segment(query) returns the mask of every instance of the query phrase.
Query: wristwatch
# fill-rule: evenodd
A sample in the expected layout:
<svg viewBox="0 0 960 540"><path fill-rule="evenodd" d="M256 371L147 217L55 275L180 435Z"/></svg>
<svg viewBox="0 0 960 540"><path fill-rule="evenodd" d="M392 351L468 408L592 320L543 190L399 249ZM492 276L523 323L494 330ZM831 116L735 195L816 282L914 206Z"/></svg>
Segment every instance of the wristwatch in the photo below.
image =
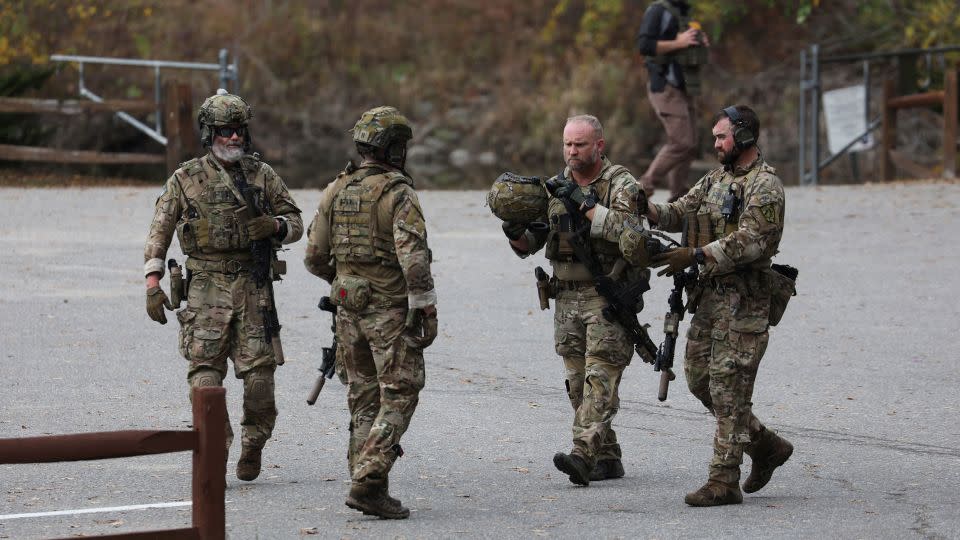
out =
<svg viewBox="0 0 960 540"><path fill-rule="evenodd" d="M597 202L596 198L591 194L585 198L581 208L581 212L585 213L596 206Z"/></svg>
<svg viewBox="0 0 960 540"><path fill-rule="evenodd" d="M706 264L705 254L702 248L696 248L694 251L694 258L697 263L701 265Z"/></svg>

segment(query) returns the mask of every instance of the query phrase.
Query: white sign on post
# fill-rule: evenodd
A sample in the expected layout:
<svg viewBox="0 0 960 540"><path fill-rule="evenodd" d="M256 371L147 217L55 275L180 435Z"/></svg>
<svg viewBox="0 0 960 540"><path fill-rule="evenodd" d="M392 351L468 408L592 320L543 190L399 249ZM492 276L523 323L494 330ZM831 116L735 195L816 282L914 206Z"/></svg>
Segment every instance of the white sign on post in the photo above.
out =
<svg viewBox="0 0 960 540"><path fill-rule="evenodd" d="M867 129L867 121L865 117L865 90L863 85L858 85L823 92L822 98L824 113L826 122L828 146L831 154L837 154L856 137L864 133ZM872 134L868 134L848 149L849 153L871 149L875 143Z"/></svg>

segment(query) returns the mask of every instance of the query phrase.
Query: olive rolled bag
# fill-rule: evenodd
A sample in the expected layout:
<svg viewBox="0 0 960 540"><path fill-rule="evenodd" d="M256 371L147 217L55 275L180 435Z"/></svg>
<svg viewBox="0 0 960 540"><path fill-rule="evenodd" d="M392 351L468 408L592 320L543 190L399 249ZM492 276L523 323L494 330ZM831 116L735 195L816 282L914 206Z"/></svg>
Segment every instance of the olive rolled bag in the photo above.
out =
<svg viewBox="0 0 960 540"><path fill-rule="evenodd" d="M774 327L779 323L784 313L788 303L791 297L796 295L796 281L799 270L789 265L771 264L771 271L767 273L770 279L771 303L769 317L769 324Z"/></svg>

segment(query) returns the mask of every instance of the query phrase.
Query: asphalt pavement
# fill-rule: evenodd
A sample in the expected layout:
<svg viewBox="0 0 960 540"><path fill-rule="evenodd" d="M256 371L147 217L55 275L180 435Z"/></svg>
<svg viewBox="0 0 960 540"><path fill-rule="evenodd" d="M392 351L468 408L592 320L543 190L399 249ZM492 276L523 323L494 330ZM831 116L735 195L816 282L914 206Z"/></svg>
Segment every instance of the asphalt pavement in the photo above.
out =
<svg viewBox="0 0 960 540"><path fill-rule="evenodd" d="M384 521L360 515L343 504L350 483L345 460L348 420L344 387L333 379L312 408L304 403L320 364L320 349L331 341L329 316L315 307L329 287L302 268L304 239L282 254L291 270L276 288L287 364L277 370L278 423L264 454L264 471L254 483L235 479L236 442L229 458L226 499L228 537L237 539L332 538L575 538L960 538L960 313L959 184L933 182L787 189L786 231L777 260L799 268L798 292L772 336L755 385L754 413L793 443L797 451L763 491L745 497L742 505L703 509L686 507L682 496L705 482L715 422L687 389L681 368L665 403L656 401L658 375L638 360L625 372L615 425L624 453L625 478L577 487L552 467L552 454L570 449L572 411L563 390L563 365L552 349L552 313L539 311L532 268L547 264L540 253L523 261L512 254L481 192L423 192L420 197L426 215L439 300L440 338L426 351L427 383L391 478L391 492L412 509L408 521ZM157 325L145 316L141 251L159 188L0 189L0 438L130 429L185 429L191 420L184 361L177 353L177 324ZM190 454L177 453L146 457L39 465L0 465L0 538L24 539L94 535L189 526ZM659 342L671 281L655 278L640 317ZM239 433L241 381L226 380L228 408ZM320 192L294 191L309 223ZM175 242L169 255L183 259Z"/></svg>

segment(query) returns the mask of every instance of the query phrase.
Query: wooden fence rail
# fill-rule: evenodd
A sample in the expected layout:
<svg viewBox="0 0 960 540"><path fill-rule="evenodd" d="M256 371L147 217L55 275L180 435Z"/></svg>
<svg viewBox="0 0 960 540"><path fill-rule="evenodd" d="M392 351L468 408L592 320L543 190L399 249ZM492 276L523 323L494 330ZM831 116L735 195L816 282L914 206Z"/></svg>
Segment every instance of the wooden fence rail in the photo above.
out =
<svg viewBox="0 0 960 540"><path fill-rule="evenodd" d="M168 538L210 540L225 538L225 469L226 451L223 427L226 420L225 389L220 386L193 389L193 431L162 431L142 430L56 435L24 438L0 439L0 464L42 463L119 458L192 450L192 527L176 529L107 535L96 537L117 540L129 540L151 538L164 539Z"/></svg>
<svg viewBox="0 0 960 540"><path fill-rule="evenodd" d="M192 112L192 91L189 85L171 80L164 83L162 113L167 142L164 153L149 154L144 153L107 152L13 145L0 145L0 160L57 163L103 164L165 164L171 174L178 164L188 158L199 146L197 130ZM95 112L109 112L148 113L157 111L157 104L150 100L106 100L102 102L89 101L0 97L0 113L77 115Z"/></svg>
<svg viewBox="0 0 960 540"><path fill-rule="evenodd" d="M897 111L901 109L942 106L944 122L942 176L946 178L956 178L957 168L958 105L960 101L960 89L958 89L958 69L954 68L946 70L944 90L901 96L895 96L895 84L892 79L886 80L883 89L883 107L880 160L879 168L881 180L886 181L893 179L897 167L905 170L913 176L926 177L934 176L933 172L922 165L916 163L903 153L896 151L895 147L897 128Z"/></svg>

